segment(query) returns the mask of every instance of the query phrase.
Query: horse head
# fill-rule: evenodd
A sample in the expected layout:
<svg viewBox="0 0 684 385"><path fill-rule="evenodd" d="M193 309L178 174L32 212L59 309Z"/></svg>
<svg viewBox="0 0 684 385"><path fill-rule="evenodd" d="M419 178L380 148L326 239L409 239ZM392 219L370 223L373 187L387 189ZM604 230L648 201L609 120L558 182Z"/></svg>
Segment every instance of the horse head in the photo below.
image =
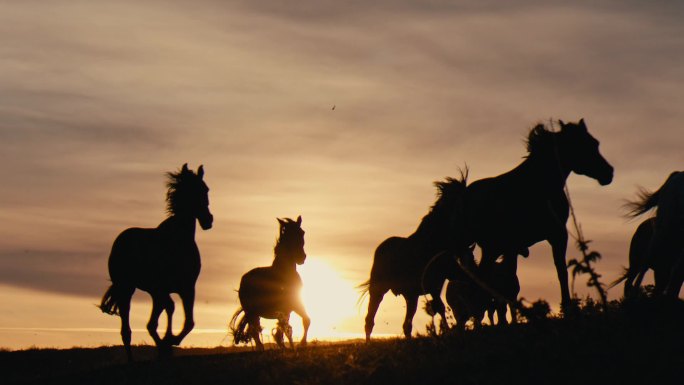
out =
<svg viewBox="0 0 684 385"><path fill-rule="evenodd" d="M602 185L607 185L612 182L614 169L601 154L599 150L599 141L594 138L588 131L583 118L577 123L565 123L559 120L561 128L559 135L560 139L558 143L560 147L559 150L562 154L564 165L577 174L584 175L596 180Z"/></svg>
<svg viewBox="0 0 684 385"><path fill-rule="evenodd" d="M300 265L304 263L306 259L306 254L304 250L304 236L305 232L301 227L302 219L299 215L296 221L289 218L282 219L277 218L280 226L279 237L275 249L276 258L284 256L290 258L298 265Z"/></svg>
<svg viewBox="0 0 684 385"><path fill-rule="evenodd" d="M174 215L179 214L188 215L197 219L202 229L207 230L211 228L213 223L213 216L209 210L209 201L208 196L209 188L203 180L204 172L203 166L201 164L196 173L188 169L187 163L182 166L180 172L167 174L169 180L167 184L168 189L167 196L167 211Z"/></svg>

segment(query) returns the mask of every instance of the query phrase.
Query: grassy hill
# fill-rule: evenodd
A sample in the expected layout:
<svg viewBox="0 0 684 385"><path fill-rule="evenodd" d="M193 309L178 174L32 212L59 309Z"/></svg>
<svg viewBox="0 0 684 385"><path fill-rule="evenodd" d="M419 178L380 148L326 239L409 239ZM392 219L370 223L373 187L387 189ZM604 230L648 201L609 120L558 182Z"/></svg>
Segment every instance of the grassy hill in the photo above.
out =
<svg viewBox="0 0 684 385"><path fill-rule="evenodd" d="M44 384L57 383L80 384L401 384L502 384L525 383L562 384L613 384L617 383L684 384L684 304L666 305L650 300L630 305L615 305L605 312L595 307L585 307L573 317L555 318L504 327L486 327L482 330L434 337L421 337L410 340L397 339L372 341L369 345L358 340L331 344L315 343L295 351L281 351L273 349L262 352L231 348L199 349L177 349L171 359L157 361L154 347L136 346L134 352L137 362L127 365L122 346L61 350L39 349L0 353L0 368L3 384Z"/></svg>

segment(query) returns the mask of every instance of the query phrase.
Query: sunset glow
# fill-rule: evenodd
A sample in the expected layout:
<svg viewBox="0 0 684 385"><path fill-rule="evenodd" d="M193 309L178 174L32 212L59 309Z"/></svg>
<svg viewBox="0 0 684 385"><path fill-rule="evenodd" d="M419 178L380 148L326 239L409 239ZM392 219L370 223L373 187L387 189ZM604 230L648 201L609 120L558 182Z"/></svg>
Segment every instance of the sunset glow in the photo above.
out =
<svg viewBox="0 0 684 385"><path fill-rule="evenodd" d="M606 159L615 167L615 178L608 187L575 173L567 180L574 208L586 236L603 257L596 267L605 283L616 279L627 264L629 240L639 222L626 220L622 206L640 187L658 188L672 170L683 169L684 73L684 6L679 2L604 1L600 2L534 1L402 1L356 2L316 0L284 1L51 1L0 1L0 348L120 345L120 318L104 314L96 307L110 283L107 260L115 238L127 227L156 228L165 218L166 174L187 162L193 171L203 164L214 221L212 229L195 233L203 267L196 284L195 327L181 346L230 345L226 324L239 304L236 289L247 270L272 263L279 218L302 216L308 259L299 269L305 285L302 297L312 318L310 337L319 340L362 337L367 301L357 307L357 286L369 278L375 248L389 236L409 236L436 200L435 182L469 167L469 182L507 172L526 157L525 137L535 124L553 119L584 120ZM549 244L539 242L519 264L520 296L533 300L544 298L557 310L561 298ZM374 336L400 336L405 307L403 299L387 293L377 315ZM149 294L139 291L134 295L131 316L134 343L152 343L145 329L150 313ZM413 331L424 332L427 317L420 304ZM183 308L176 297L175 329L183 324ZM575 285L579 297L591 293L581 276ZM292 315L295 336L301 336L301 320ZM570 240L567 258L576 258L579 253ZM611 299L621 295L618 287L609 293Z"/></svg>
<svg viewBox="0 0 684 385"><path fill-rule="evenodd" d="M350 332L344 333L342 327L345 322L353 319L357 314L356 303L359 297L358 291L354 289L354 284L340 276L339 272L326 263L313 257L309 257L304 265L298 269L305 285L301 295L310 317L312 318L312 324L309 333L313 339L347 338ZM299 336L301 328L299 323L294 322L293 326Z"/></svg>

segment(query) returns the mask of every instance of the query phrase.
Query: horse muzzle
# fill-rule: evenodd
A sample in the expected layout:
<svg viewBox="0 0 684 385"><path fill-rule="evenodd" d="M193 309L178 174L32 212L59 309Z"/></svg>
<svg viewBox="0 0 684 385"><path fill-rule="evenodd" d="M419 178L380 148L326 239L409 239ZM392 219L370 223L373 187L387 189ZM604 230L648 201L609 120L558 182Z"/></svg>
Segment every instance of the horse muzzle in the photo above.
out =
<svg viewBox="0 0 684 385"><path fill-rule="evenodd" d="M304 252L297 260L296 263L297 265L301 265L304 264L305 261L307 256L306 255Z"/></svg>
<svg viewBox="0 0 684 385"><path fill-rule="evenodd" d="M599 176L598 181L601 186L605 186L610 184L612 182L614 174L614 168L611 166L607 166L609 167L607 171L600 177Z"/></svg>
<svg viewBox="0 0 684 385"><path fill-rule="evenodd" d="M213 222L213 216L211 213L207 213L207 215L203 215L202 217L198 217L198 220L200 225L203 230L208 230L212 228Z"/></svg>

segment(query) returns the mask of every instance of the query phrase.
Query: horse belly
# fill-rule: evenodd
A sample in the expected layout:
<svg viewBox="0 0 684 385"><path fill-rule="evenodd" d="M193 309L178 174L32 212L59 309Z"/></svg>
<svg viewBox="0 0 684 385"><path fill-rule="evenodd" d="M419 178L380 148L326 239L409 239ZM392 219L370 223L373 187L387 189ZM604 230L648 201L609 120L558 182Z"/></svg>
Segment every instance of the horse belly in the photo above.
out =
<svg viewBox="0 0 684 385"><path fill-rule="evenodd" d="M548 207L542 207L536 204L518 201L517 205L512 202L504 201L499 201L495 206L473 207L469 210L468 217L470 228L470 240L498 254L530 247L538 242L550 239L554 236L554 232L566 231L563 215L553 216Z"/></svg>
<svg viewBox="0 0 684 385"><path fill-rule="evenodd" d="M241 305L246 312L257 314L262 317L272 319L277 318L278 314L291 312L293 301L298 300L298 290L292 290L283 279L279 275L275 274L267 268L258 268L252 270L242 277L238 293L238 295Z"/></svg>

